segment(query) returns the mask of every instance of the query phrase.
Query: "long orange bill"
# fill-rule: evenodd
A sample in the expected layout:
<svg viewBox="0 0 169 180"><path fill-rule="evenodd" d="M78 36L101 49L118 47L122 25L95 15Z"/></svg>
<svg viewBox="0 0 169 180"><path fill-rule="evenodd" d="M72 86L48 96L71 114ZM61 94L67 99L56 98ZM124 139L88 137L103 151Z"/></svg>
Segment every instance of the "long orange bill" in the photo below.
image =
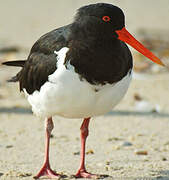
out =
<svg viewBox="0 0 169 180"><path fill-rule="evenodd" d="M117 30L116 32L118 35L118 39L120 39L120 40L125 42L130 45L145 56L154 62L160 65L164 66L164 65L161 60L157 57L150 51L146 48L138 41L127 31L125 27L120 30Z"/></svg>

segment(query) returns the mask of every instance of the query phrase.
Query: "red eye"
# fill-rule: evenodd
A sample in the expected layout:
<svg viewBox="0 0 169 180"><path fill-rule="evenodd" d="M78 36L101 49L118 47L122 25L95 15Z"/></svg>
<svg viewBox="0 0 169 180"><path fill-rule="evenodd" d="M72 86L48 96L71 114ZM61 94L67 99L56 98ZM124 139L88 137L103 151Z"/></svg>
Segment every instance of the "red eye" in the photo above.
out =
<svg viewBox="0 0 169 180"><path fill-rule="evenodd" d="M108 22L112 19L108 16L103 16L102 19L103 21Z"/></svg>

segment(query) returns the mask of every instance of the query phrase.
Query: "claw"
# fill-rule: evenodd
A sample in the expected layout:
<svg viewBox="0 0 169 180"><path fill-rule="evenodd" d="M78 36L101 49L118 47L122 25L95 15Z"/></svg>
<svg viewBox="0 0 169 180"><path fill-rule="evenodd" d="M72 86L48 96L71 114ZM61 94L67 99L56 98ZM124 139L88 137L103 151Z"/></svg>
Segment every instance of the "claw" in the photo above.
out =
<svg viewBox="0 0 169 180"><path fill-rule="evenodd" d="M49 165L45 164L44 165L36 176L33 177L36 179L37 179L42 176L46 176L50 178L58 178L62 175L56 173L51 169Z"/></svg>
<svg viewBox="0 0 169 180"><path fill-rule="evenodd" d="M76 172L75 178L88 178L97 179L101 176L98 175L89 173L85 170L78 170L77 174Z"/></svg>

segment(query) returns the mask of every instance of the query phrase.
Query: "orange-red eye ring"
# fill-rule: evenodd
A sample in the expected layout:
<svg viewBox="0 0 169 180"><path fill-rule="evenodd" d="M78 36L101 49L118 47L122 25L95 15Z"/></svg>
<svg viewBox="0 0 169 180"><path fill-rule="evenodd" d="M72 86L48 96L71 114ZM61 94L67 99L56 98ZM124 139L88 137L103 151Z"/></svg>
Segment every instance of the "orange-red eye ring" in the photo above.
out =
<svg viewBox="0 0 169 180"><path fill-rule="evenodd" d="M103 21L108 22L112 19L108 16L103 16L102 19Z"/></svg>

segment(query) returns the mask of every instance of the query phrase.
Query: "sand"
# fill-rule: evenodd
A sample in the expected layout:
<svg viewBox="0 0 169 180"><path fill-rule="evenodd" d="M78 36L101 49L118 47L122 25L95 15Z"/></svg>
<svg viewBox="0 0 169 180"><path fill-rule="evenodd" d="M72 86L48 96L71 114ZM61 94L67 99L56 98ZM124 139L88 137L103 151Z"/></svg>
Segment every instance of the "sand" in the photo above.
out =
<svg viewBox="0 0 169 180"><path fill-rule="evenodd" d="M104 174L108 176L106 179L129 179L165 180L169 179L169 103L168 99L169 85L169 72L159 73L157 72L153 74L140 74L134 73L134 77L130 87L126 95L119 105L111 112L103 116L93 118L90 124L90 134L87 141L87 153L86 158L87 170L93 173ZM40 168L43 162L44 150L44 121L39 119L32 115L30 107L23 94L18 91L18 84L10 83L6 83L7 79L16 73L19 69L0 66L0 169L0 179L7 180L27 180L32 179ZM75 11L80 6L89 2L100 2L98 1L85 1L80 0L60 1L35 1L31 0L23 2L22 0L4 1L0 0L1 4L0 11L0 26L2 27L0 32L1 48L15 45L19 47L19 53L12 53L0 54L0 61L5 58L12 59L25 58L28 54L30 48L35 40L42 34L56 27L70 22ZM67 176L65 179L74 179L70 176L75 173L78 167L80 158L79 152L80 148L80 131L81 119L66 119L59 117L54 117L54 121L55 127L52 133L51 146L50 153L51 165L54 170ZM169 29L167 17L167 13L169 9L169 4L167 0L159 1L150 1L145 8L144 5L147 1L139 1L127 0L122 2L116 1L107 1L121 6L126 11L128 18L128 29L134 32L142 27L147 30L154 29L160 31ZM148 107L136 109L136 105L143 101L148 102L153 109L148 110ZM143 17L147 14L147 18L143 19L140 26L140 22L141 15L137 11L144 12ZM138 95L142 100L139 102L137 99Z"/></svg>

